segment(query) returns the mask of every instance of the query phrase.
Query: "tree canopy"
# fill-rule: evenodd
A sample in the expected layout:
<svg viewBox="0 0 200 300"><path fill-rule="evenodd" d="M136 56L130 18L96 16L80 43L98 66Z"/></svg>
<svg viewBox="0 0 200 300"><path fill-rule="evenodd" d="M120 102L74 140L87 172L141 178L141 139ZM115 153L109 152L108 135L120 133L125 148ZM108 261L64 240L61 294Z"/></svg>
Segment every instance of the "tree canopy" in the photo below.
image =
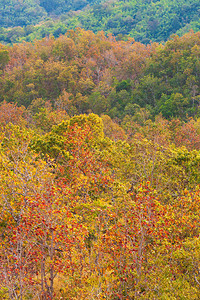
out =
<svg viewBox="0 0 200 300"><path fill-rule="evenodd" d="M177 33L182 35L190 30L199 31L200 25L199 17L200 5L198 0L178 0L180 1L166 0L149 1L143 0L138 1L134 0L106 1L95 0L97 1L81 0L72 1L68 0L53 0L49 1L43 0L38 1L30 0L29 1L7 0L7 2L0 0L0 24L1 28L0 37L0 41L7 43L11 43L20 42L24 40L31 41L36 38L40 39L46 36L53 35L56 37L67 32L67 30L79 27L96 32L103 30L106 34L111 33L121 39L127 38L127 36L134 37L135 40L146 44L152 41L160 42L167 41L172 34Z"/></svg>

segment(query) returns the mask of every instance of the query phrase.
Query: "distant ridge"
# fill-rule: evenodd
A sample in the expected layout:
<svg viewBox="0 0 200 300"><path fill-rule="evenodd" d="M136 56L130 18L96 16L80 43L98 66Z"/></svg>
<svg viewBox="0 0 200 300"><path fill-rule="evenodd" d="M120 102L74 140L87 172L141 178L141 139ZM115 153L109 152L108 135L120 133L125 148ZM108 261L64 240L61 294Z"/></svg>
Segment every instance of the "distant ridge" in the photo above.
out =
<svg viewBox="0 0 200 300"><path fill-rule="evenodd" d="M67 32L67 30L79 27L96 32L103 30L106 33L111 33L119 39L125 39L129 36L134 37L135 40L147 44L151 42L164 42L168 40L171 35L176 33L182 35L192 29L196 32L200 30L200 0L160 0L156 1L144 0L121 0L117 1L85 0L42 0L38 1L34 0L26 0L22 1L16 0L0 0L0 42L8 44L25 41L30 41L52 35L56 37Z"/></svg>

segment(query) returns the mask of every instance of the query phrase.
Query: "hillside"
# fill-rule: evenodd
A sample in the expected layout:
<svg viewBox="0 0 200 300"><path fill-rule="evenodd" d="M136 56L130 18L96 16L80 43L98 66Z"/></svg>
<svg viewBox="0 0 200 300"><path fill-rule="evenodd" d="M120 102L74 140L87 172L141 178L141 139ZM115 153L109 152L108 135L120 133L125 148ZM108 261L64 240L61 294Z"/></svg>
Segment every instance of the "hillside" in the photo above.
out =
<svg viewBox="0 0 200 300"><path fill-rule="evenodd" d="M84 0L70 1L59 0L49 1L21 1L14 0L6 2L0 1L0 14L1 24L0 41L7 43L12 43L25 40L30 41L36 38L40 39L46 36L52 35L56 37L67 32L67 30L79 27L96 32L103 30L106 33L111 33L119 38L127 35L135 38L135 40L146 44L152 41L160 42L165 41L174 33L184 34L192 29L196 32L200 27L200 21L199 17L200 11L200 2L197 0L181 0L177 1L169 0L149 1L143 0L137 1L133 0L113 1L89 1Z"/></svg>
<svg viewBox="0 0 200 300"><path fill-rule="evenodd" d="M9 27L22 26L20 27L26 26L32 24L36 24L40 22L46 18L47 14L45 10L39 5L38 1L31 0L29 1L7 0L6 1L2 0L0 2L0 26L3 27Z"/></svg>
<svg viewBox="0 0 200 300"><path fill-rule="evenodd" d="M25 0L21 1L17 0L0 0L0 27L10 27L21 26L21 27L33 24L36 24L42 21L46 18L52 16L58 16L71 10L75 11L83 9L86 5L91 4L98 3L98 0L77 0L73 1L67 0Z"/></svg>
<svg viewBox="0 0 200 300"><path fill-rule="evenodd" d="M128 41L116 41L112 35L107 38L102 31L95 35L93 32L80 29L75 31L70 30L67 34L56 39L52 37L31 43L17 44L12 47L0 47L0 65L1 69L0 82L0 101L4 100L28 107L36 100L40 99L41 105L45 101L50 101L54 107L60 106L66 109L69 115L93 112L101 115L102 113L121 120L128 114L133 116L141 109L145 109L152 118L161 113L167 118L179 117L183 119L190 117L199 116L200 72L199 52L200 46L200 33L191 32L181 37L175 36L164 45L155 43L147 46L130 38Z"/></svg>
<svg viewBox="0 0 200 300"><path fill-rule="evenodd" d="M200 3L198 0L187 1L189 0L178 0L180 1L168 0L151 1L141 0L138 1L132 0L130 1L109 1L93 7L89 10L87 14L83 13L76 16L77 24L86 29L91 29L95 31L103 30L106 32L110 32L116 35L122 34L123 35L129 35L139 41L144 43L148 43L151 41L158 41L156 42L166 41L170 36L172 34L194 21L199 23Z"/></svg>
<svg viewBox="0 0 200 300"><path fill-rule="evenodd" d="M116 1L95 2L83 1L13 1L1 2L2 25L15 27L1 28L0 35L5 44L0 43L0 299L9 300L134 300L155 300L174 299L199 300L200 290L200 75L200 33L198 29L199 2L193 0L187 1ZM178 29L179 35L167 36ZM78 25L92 29L79 28L72 29ZM189 30L193 26L197 32Z"/></svg>

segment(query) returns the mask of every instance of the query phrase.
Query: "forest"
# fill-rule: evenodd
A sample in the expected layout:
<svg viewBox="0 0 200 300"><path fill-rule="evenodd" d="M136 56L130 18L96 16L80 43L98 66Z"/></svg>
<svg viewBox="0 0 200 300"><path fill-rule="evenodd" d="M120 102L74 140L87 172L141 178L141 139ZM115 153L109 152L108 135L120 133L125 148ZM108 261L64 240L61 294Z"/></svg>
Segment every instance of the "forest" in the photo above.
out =
<svg viewBox="0 0 200 300"><path fill-rule="evenodd" d="M127 39L132 36L136 41L148 44L151 42L166 42L172 34L183 35L192 29L195 33L200 30L200 4L199 0L180 0L176 1L172 0L109 0L26 0L0 0L0 41L5 44L12 44L25 41L30 42L36 39L41 39L45 37L53 36L56 38L65 33L70 29L74 30L79 27L86 30L91 30L96 33L103 30L107 36L110 32L119 39Z"/></svg>
<svg viewBox="0 0 200 300"><path fill-rule="evenodd" d="M118 40L114 35L77 28L69 30L57 38L51 36L38 40L11 45L0 44L0 258L0 299L40 300L55 299L78 300L189 299L199 299L200 291L200 214L200 69L200 32L190 31L182 36L174 35L164 44L156 42L143 44L130 37Z"/></svg>
<svg viewBox="0 0 200 300"><path fill-rule="evenodd" d="M184 121L192 117L199 117L200 89L200 33L190 32L181 37L175 35L163 45L156 43L145 45L136 41L131 37L127 41L117 40L111 35L107 36L102 32L95 34L91 31L86 31L80 28L76 30L70 30L64 35L56 39L52 37L29 43L16 44L12 46L0 45L0 101L12 102L25 107L32 114L41 118L47 113L44 104L48 102L52 109L61 109L66 111L69 116L86 113L105 114L121 122L127 115L134 120L142 122L141 118L146 119L153 119L160 114L169 119L177 117Z"/></svg>

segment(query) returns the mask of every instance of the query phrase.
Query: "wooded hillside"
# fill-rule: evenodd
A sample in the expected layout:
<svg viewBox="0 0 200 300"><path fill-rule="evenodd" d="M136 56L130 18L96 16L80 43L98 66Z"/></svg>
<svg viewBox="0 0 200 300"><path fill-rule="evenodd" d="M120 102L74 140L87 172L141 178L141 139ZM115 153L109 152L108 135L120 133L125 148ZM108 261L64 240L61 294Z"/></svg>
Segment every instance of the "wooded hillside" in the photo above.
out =
<svg viewBox="0 0 200 300"><path fill-rule="evenodd" d="M96 35L90 31L79 30L71 31L57 39L53 38L48 38L32 43L17 44L12 47L1 46L0 57L1 74L0 79L0 100L15 103L31 108L35 106L43 107L44 102L49 101L54 108L63 108L70 115L93 112L99 114L107 114L112 118L118 118L122 120L126 115L135 116L139 111L144 110L148 116L153 118L160 113L167 118L179 117L184 120L189 117L199 116L200 70L200 34L191 32L181 37L175 36L164 45L155 43L146 46L131 39L127 41L117 41L111 34L108 38L101 31Z"/></svg>
<svg viewBox="0 0 200 300"><path fill-rule="evenodd" d="M74 29L78 27L95 32L103 30L106 34L111 33L121 39L127 36L134 37L135 40L147 44L152 41L158 42L167 41L172 34L177 33L182 35L192 29L196 32L200 30L200 22L199 18L200 12L200 4L198 0L177 0L179 1L167 0L148 1L144 0L103 1L79 0L74 1L64 0L51 0L47 1L43 0L38 1L30 0L28 1L9 0L5 1L0 1L0 26L2 26L0 34L0 41L7 43L23 42L23 40L30 41L43 38L50 35L57 37L61 34L65 34L70 29Z"/></svg>
<svg viewBox="0 0 200 300"><path fill-rule="evenodd" d="M156 40L167 39L172 29L184 31L191 24L198 24L199 1L184 1L106 1L87 8L82 12L64 14L69 10L88 5L89 1L76 2L68 1L0 1L1 20L14 22L16 10L21 13L18 22L25 22L23 27L1 29L2 39L8 43L29 38L29 42L17 43L12 45L0 44L0 299L9 300L140 300L188 299L199 300L200 290L200 120L200 32L190 31L180 37L175 34L164 43L155 42ZM74 27L78 24L92 26L95 31L105 26L106 33L102 31L95 32L81 28L69 29L68 22ZM119 35L119 30L126 30L145 43L140 42L129 36ZM47 17L57 18L62 11L62 17L55 22ZM57 38L50 34L57 28ZM26 17L35 13L35 20ZM40 20L45 22L34 26ZM110 33L115 28L115 36Z"/></svg>

